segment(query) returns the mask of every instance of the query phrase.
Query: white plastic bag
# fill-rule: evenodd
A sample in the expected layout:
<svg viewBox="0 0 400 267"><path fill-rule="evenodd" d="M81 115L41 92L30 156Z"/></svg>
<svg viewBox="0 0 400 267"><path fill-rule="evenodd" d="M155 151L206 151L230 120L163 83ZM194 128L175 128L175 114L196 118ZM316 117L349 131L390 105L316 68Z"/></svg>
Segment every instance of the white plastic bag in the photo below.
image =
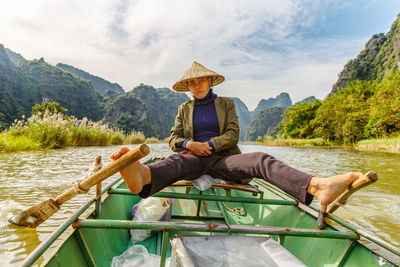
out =
<svg viewBox="0 0 400 267"><path fill-rule="evenodd" d="M115 256L112 260L110 267L130 267L137 266L156 267L160 266L161 257L153 254L149 254L147 250L144 246L140 245L131 245L125 252L118 256ZM169 266L170 258L167 258L165 266Z"/></svg>
<svg viewBox="0 0 400 267"><path fill-rule="evenodd" d="M164 216L168 213L170 218L171 212L172 207L170 199L166 198L150 197L149 198L143 199L137 204L132 208L132 213L134 213L132 220L140 222L147 221L158 221ZM132 243L140 242L146 239L151 236L151 230L145 230L131 229L130 231L131 235L131 239ZM166 219L169 220L169 218Z"/></svg>
<svg viewBox="0 0 400 267"><path fill-rule="evenodd" d="M214 178L207 174L205 174L192 181L193 186L194 186L201 191L204 191L208 189L212 186L212 183L219 183L226 184L226 181L222 179L216 178Z"/></svg>

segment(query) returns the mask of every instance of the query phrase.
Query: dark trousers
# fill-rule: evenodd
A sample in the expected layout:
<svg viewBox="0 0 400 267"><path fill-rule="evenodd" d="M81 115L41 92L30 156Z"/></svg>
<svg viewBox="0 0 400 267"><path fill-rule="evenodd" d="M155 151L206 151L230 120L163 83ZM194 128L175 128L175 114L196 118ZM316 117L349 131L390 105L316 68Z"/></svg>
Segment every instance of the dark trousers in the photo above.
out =
<svg viewBox="0 0 400 267"><path fill-rule="evenodd" d="M208 174L215 178L221 178L230 181L237 181L252 178L261 178L271 183L300 200L300 202L307 204L311 203L313 196L307 193L307 189L310 181L313 175L302 172L289 166L269 155L261 152L250 153L230 155L212 155L208 157L200 157L189 154L174 154L165 159L158 162L146 165L151 169L151 184L145 185L139 195L142 197L147 197L180 180L192 180L197 178L204 174Z"/></svg>

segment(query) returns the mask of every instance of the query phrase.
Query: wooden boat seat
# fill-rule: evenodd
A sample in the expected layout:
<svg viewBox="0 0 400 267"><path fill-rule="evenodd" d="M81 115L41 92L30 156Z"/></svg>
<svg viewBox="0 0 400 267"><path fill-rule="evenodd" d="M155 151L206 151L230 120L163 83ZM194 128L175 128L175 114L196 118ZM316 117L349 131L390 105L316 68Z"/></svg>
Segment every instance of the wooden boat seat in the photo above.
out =
<svg viewBox="0 0 400 267"><path fill-rule="evenodd" d="M262 194L263 192L254 186L249 184L241 184L229 182L225 183L212 183L212 187L215 188L222 188L226 190L230 190L233 189L257 194ZM191 181L179 181L169 186L178 187L192 187L194 186Z"/></svg>

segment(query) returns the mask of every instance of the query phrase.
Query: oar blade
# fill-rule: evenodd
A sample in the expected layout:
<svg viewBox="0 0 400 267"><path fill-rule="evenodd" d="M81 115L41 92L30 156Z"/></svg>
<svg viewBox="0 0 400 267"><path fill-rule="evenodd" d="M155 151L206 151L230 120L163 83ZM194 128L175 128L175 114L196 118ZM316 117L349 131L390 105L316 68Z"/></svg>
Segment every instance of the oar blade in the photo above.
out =
<svg viewBox="0 0 400 267"><path fill-rule="evenodd" d="M35 228L50 217L60 209L60 207L52 198L47 200L43 201L32 207L14 216L7 221L15 225L33 228Z"/></svg>

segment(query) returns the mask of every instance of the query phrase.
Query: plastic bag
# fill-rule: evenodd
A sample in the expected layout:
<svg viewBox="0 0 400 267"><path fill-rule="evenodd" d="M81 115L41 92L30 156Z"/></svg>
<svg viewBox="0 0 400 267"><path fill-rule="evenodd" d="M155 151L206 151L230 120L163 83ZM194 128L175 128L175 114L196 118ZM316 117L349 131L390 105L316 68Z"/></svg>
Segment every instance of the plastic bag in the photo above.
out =
<svg viewBox="0 0 400 267"><path fill-rule="evenodd" d="M153 254L149 254L147 250L144 246L140 245L132 245L124 252L121 255L113 257L110 267L130 267L137 266L156 267L160 266L161 257ZM170 258L167 258L165 267L170 265Z"/></svg>
<svg viewBox="0 0 400 267"><path fill-rule="evenodd" d="M138 203L134 205L131 212L132 220L141 222L146 221L157 221L162 220L167 221L171 218L172 210L172 200L167 198L149 197L150 198L143 199ZM130 231L132 243L140 242L146 239L156 232L152 232L152 230L145 230L131 229Z"/></svg>
<svg viewBox="0 0 400 267"><path fill-rule="evenodd" d="M212 186L212 183L221 183L226 184L226 181L222 179L216 178L214 178L207 174L205 174L192 181L193 186L194 186L201 191L204 191L208 189Z"/></svg>

